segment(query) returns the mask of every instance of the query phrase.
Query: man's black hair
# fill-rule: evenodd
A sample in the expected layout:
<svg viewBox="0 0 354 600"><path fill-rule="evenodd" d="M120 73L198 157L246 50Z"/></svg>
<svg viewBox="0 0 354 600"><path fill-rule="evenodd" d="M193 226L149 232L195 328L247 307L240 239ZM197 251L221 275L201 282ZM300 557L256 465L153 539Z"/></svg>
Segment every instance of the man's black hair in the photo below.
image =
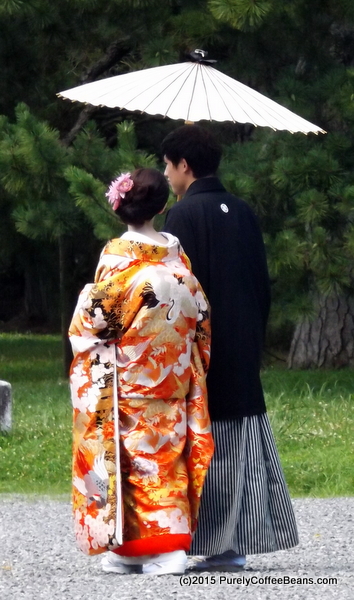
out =
<svg viewBox="0 0 354 600"><path fill-rule="evenodd" d="M183 158L192 170L194 177L199 178L214 175L218 168L221 158L222 150L219 144L210 132L197 125L185 125L174 130L166 136L162 143L162 151L164 156L176 167Z"/></svg>

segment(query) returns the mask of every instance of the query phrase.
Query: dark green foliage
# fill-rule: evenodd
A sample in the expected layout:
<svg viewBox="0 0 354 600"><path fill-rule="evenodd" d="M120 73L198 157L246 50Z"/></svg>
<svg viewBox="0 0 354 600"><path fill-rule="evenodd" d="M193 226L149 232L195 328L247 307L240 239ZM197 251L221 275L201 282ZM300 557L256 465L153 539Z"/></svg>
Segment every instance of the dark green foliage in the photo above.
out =
<svg viewBox="0 0 354 600"><path fill-rule="evenodd" d="M288 136L276 134L267 135L261 132L256 140L242 146L237 145L229 147L224 166L228 187L251 203L260 217L264 229L270 270L273 282L273 327L278 329L301 318L314 316L313 296L318 292L325 295L353 292L352 266L353 256L353 229L352 222L354 206L353 186L354 175L347 165L348 152L352 152L348 139L335 134L329 134L325 140L310 137ZM231 163L234 171L231 176Z"/></svg>
<svg viewBox="0 0 354 600"><path fill-rule="evenodd" d="M59 91L107 76L183 60L186 53L197 47L207 49L220 70L267 95L328 131L325 137L255 129L250 125L208 124L226 145L221 174L227 187L253 205L261 221L266 240L273 283L272 335L286 331L287 343L295 320L314 314L313 297L317 294L353 293L352 266L354 248L354 184L352 170L354 155L353 132L354 114L354 4L349 0L296 0L289 2L278 0L59 0L49 4L43 0L3 0L0 7L0 61L3 87L0 101L0 204L2 212L0 262L0 278L16 273L17 280L36 270L19 257L30 254L33 264L38 262L48 305L53 301L57 265L66 265L65 279L72 301L84 277L92 277L100 246L107 238L120 232L121 226L105 201L104 192L114 174L140 166L160 166L159 146L163 136L179 123L120 110L86 107L56 98ZM51 274L39 252L39 244L55 266Z"/></svg>

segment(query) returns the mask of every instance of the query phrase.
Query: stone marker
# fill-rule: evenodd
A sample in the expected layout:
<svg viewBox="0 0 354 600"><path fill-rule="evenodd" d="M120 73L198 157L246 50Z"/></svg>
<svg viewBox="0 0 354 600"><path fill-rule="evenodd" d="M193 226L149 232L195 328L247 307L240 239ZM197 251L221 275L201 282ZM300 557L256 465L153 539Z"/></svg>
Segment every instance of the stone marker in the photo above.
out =
<svg viewBox="0 0 354 600"><path fill-rule="evenodd" d="M12 424L12 399L11 384L5 381L0 380L0 432L10 432Z"/></svg>

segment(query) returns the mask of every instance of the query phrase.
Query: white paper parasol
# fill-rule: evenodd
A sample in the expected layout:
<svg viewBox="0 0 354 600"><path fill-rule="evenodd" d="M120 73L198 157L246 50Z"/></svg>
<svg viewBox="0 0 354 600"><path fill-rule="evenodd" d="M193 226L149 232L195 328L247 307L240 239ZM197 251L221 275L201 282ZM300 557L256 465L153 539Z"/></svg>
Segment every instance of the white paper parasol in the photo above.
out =
<svg viewBox="0 0 354 600"><path fill-rule="evenodd" d="M287 130L291 132L314 133L326 133L323 129L311 123L251 88L235 80L212 67L205 57L207 53L200 49L191 54L194 61L163 66L133 72L82 85L59 93L59 97L94 105L144 112L171 118L194 122L202 120L227 121L238 123L248 123L258 126L267 126L277 130Z"/></svg>

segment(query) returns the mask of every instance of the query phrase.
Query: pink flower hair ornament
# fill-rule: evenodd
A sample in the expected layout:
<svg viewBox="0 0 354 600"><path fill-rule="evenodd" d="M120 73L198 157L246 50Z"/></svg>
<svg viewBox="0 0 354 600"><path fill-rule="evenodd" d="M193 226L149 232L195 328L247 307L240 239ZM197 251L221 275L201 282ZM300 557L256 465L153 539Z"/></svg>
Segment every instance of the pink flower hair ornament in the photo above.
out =
<svg viewBox="0 0 354 600"><path fill-rule="evenodd" d="M134 185L133 181L130 173L122 173L118 178L112 181L109 188L107 193L105 195L112 206L113 210L116 210L119 206L122 198L124 198L126 193L132 189Z"/></svg>

